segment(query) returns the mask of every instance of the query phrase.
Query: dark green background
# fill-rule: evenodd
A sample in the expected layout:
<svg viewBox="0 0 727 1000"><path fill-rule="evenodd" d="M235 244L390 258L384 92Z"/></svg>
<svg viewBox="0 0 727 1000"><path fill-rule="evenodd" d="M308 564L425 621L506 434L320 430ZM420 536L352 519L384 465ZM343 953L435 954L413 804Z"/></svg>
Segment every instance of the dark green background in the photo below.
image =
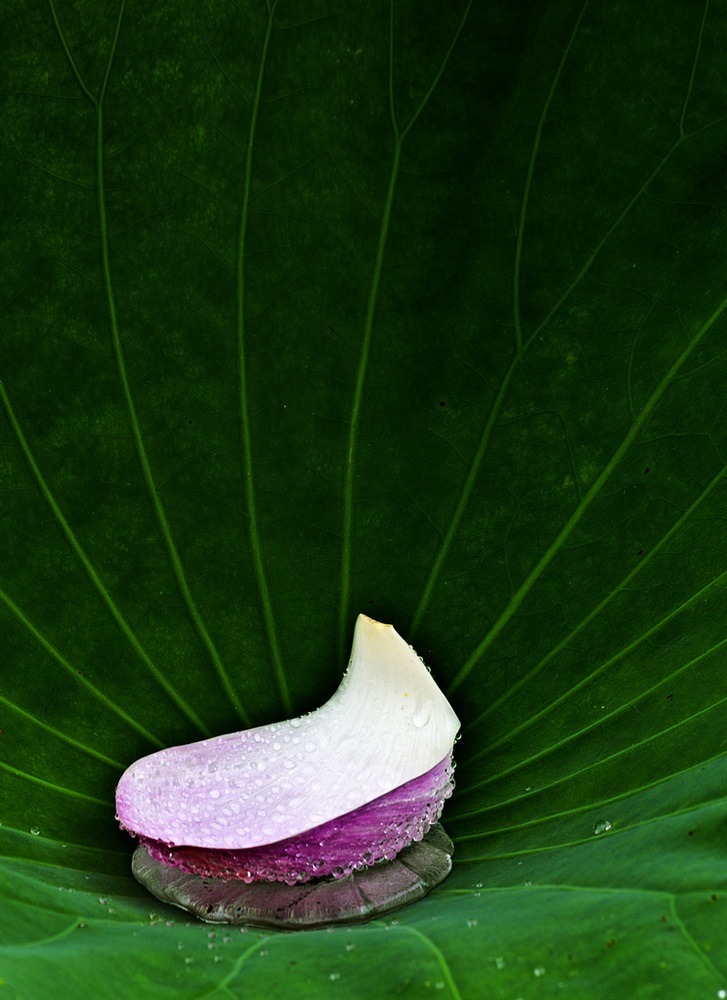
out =
<svg viewBox="0 0 727 1000"><path fill-rule="evenodd" d="M71 1000L276 997L357 998L714 997L727 986L725 733L727 364L727 6L665 0L575 3L289 2L154 3L56 0L7 10L0 62L0 188L2 276L0 472L2 658L0 680L0 992L32 1000L53 989ZM131 841L115 828L112 792L122 768L152 749L299 714L324 702L338 685L357 612L393 623L427 660L463 722L455 794L443 817L457 847L453 876L425 901L369 926L292 935L212 929L156 904L129 876Z"/></svg>

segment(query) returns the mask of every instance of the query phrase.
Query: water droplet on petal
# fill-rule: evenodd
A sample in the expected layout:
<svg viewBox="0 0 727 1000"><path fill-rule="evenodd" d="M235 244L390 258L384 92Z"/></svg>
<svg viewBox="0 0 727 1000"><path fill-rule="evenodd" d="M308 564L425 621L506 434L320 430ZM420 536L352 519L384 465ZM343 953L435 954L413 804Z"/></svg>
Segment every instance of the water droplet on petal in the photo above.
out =
<svg viewBox="0 0 727 1000"><path fill-rule="evenodd" d="M428 723L432 713L433 705L432 700L427 700L417 705L412 721L417 728L421 728Z"/></svg>

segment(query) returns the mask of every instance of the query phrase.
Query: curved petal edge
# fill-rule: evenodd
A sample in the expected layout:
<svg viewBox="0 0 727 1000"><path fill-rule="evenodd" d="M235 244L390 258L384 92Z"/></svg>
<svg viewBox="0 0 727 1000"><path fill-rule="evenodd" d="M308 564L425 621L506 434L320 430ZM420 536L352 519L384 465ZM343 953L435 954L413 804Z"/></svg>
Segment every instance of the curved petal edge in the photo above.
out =
<svg viewBox="0 0 727 1000"><path fill-rule="evenodd" d="M426 838L453 789L452 749L460 722L419 657L392 627L362 615L357 620L350 663L338 690L322 708L299 718L166 749L138 760L124 772L116 790L117 817L122 827L140 838L145 858L190 877L250 884L259 882L297 884L328 877L342 880L368 868L384 869L400 853Z"/></svg>

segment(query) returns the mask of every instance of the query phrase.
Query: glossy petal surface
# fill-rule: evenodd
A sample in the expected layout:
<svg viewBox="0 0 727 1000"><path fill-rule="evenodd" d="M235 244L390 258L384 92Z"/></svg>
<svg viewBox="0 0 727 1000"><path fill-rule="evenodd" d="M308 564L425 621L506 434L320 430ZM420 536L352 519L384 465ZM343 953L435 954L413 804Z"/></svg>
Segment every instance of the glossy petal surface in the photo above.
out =
<svg viewBox="0 0 727 1000"><path fill-rule="evenodd" d="M392 627L360 615L357 621L350 663L338 690L322 708L303 717L165 750L137 761L123 774L116 793L118 819L129 831L163 843L234 850L278 842L335 820L430 772L449 756L460 722L420 659ZM449 781L435 778L435 788L426 790L426 795L442 794Z"/></svg>
<svg viewBox="0 0 727 1000"><path fill-rule="evenodd" d="M344 814L329 822L287 839L251 849L235 851L192 847L170 847L159 842L141 838L151 856L188 872L225 878L278 880L295 882L335 872L340 875L385 859L392 859L413 840L421 840L441 814L445 801L452 793L452 762L449 756L427 773L351 812Z"/></svg>

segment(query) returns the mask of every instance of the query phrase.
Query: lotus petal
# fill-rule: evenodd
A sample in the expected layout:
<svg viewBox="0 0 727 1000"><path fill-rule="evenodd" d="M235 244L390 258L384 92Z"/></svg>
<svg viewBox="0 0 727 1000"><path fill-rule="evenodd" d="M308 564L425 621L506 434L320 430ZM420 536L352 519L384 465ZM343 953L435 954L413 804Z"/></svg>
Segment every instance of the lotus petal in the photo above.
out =
<svg viewBox="0 0 727 1000"><path fill-rule="evenodd" d="M292 884L325 874L344 876L358 868L395 857L398 852L414 840L420 841L441 814L443 803L451 794L453 764L449 756L425 774L347 814L284 840L248 849L232 850L193 846L171 847L159 841L140 836L151 856L165 864L178 866L185 871L207 877L232 878L250 882L260 879L285 881Z"/></svg>
<svg viewBox="0 0 727 1000"><path fill-rule="evenodd" d="M145 861L140 870L156 864L178 869L194 878L251 883L263 880L293 885L324 876L347 877L361 869L392 861L400 851L423 839L439 817L453 786L451 751L460 722L418 656L391 627L359 615L349 667L337 692L322 708L303 717L164 750L137 761L123 774L117 789L117 816L123 828L141 839Z"/></svg>

